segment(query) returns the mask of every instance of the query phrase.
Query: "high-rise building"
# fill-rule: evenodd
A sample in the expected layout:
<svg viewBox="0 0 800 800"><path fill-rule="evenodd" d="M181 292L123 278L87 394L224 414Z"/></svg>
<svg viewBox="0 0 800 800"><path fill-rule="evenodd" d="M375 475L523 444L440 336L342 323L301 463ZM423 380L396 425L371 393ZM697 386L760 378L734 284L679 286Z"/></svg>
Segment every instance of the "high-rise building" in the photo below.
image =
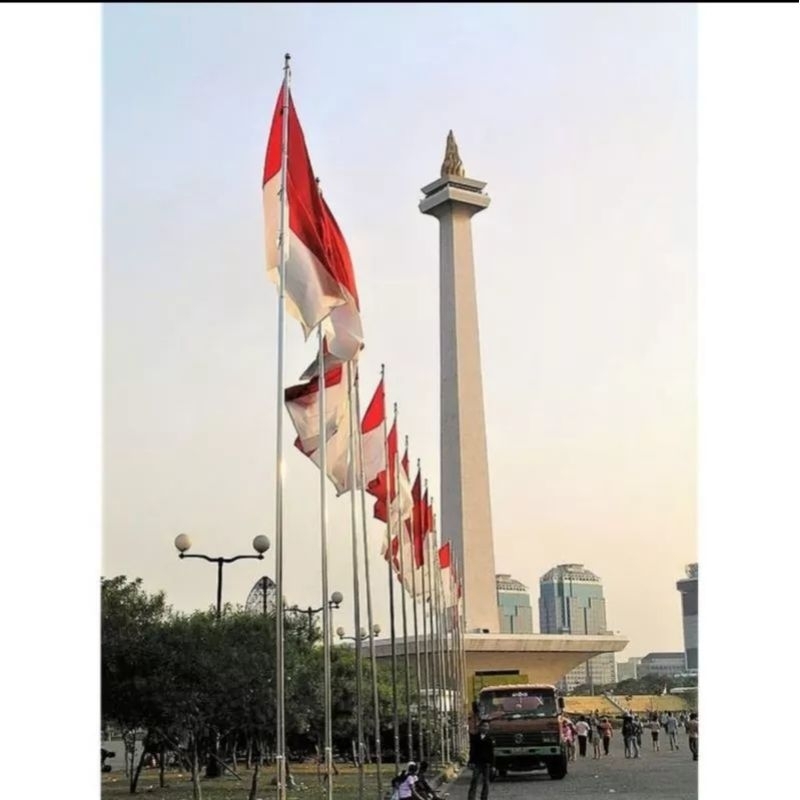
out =
<svg viewBox="0 0 800 800"><path fill-rule="evenodd" d="M496 574L497 600L500 617L500 633L522 633L533 634L532 611L528 587L508 574Z"/></svg>
<svg viewBox="0 0 800 800"><path fill-rule="evenodd" d="M677 581L676 588L681 593L683 630L686 665L686 670L697 671L698 669L698 563L693 563L686 566L686 578Z"/></svg>
<svg viewBox="0 0 800 800"><path fill-rule="evenodd" d="M619 662L616 666L616 678L618 683L625 680L636 679L639 677L638 672L642 659L641 657L633 657L624 662Z"/></svg>
<svg viewBox="0 0 800 800"><path fill-rule="evenodd" d="M561 564L548 571L540 580L539 616L541 634L595 635L600 634L611 634L607 627L605 603L601 580L581 564ZM577 686L583 684L598 686L615 682L615 662L613 653L605 653L591 659L567 673L562 679L561 688L570 692Z"/></svg>

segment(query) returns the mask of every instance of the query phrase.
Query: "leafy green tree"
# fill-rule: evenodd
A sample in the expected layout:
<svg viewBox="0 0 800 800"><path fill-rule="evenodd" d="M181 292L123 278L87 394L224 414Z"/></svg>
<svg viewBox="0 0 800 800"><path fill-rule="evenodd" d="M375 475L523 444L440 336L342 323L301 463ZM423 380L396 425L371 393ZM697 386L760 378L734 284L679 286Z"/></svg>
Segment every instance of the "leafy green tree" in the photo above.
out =
<svg viewBox="0 0 800 800"><path fill-rule="evenodd" d="M161 666L157 643L160 627L168 612L163 592L150 595L143 590L141 579L129 580L125 575L101 580L101 712L103 725L112 724L120 728L125 743L131 793L135 793L144 755L144 745L138 766L134 765L137 731L149 729L158 702L154 690L155 678Z"/></svg>

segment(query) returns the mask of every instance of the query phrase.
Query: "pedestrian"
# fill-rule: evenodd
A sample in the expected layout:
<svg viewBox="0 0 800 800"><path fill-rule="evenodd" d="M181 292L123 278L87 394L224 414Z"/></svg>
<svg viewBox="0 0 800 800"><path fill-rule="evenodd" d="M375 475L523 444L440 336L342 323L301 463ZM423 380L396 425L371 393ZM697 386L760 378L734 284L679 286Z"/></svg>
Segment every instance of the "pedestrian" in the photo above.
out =
<svg viewBox="0 0 800 800"><path fill-rule="evenodd" d="M689 719L686 724L686 730L689 741L689 748L695 762L698 760L699 738L699 727L698 716L696 712L693 712L689 714Z"/></svg>
<svg viewBox="0 0 800 800"><path fill-rule="evenodd" d="M575 736L575 729L570 720L565 717L562 721L562 738L566 745L567 761L575 761L575 746L574 742Z"/></svg>
<svg viewBox="0 0 800 800"><path fill-rule="evenodd" d="M641 753L642 747L642 739L643 727L642 722L639 717L635 713L634 718L635 735L638 748Z"/></svg>
<svg viewBox="0 0 800 800"><path fill-rule="evenodd" d="M679 749L677 738L678 724L678 720L673 716L672 712L668 712L667 723L667 733L669 738L670 750L675 750Z"/></svg>
<svg viewBox="0 0 800 800"><path fill-rule="evenodd" d="M481 800L488 800L489 784L494 763L494 742L489 733L489 725L488 721L482 721L478 728L478 732L470 736L470 745L468 761L468 766L472 768L473 772L468 794L468 800L475 800L478 782L482 780L481 795Z"/></svg>
<svg viewBox="0 0 800 800"><path fill-rule="evenodd" d="M636 735L636 727L634 719L631 714L623 714L622 732L624 747L624 752L625 758L639 758L639 750Z"/></svg>
<svg viewBox="0 0 800 800"><path fill-rule="evenodd" d="M593 732L592 740L593 752L593 759L600 759L601 755L601 736L599 730L599 724Z"/></svg>
<svg viewBox="0 0 800 800"><path fill-rule="evenodd" d="M610 742L613 735L613 728L607 717L603 717L598 729L602 739L604 755L607 756L609 755Z"/></svg>
<svg viewBox="0 0 800 800"><path fill-rule="evenodd" d="M586 720L585 716L581 716L575 726L577 736L580 756L585 758L587 749L587 742L590 736L591 730L591 726Z"/></svg>
<svg viewBox="0 0 800 800"><path fill-rule="evenodd" d="M651 734L653 751L655 752L660 750L659 739L660 729L661 727L659 719L657 715L653 714L648 724Z"/></svg>

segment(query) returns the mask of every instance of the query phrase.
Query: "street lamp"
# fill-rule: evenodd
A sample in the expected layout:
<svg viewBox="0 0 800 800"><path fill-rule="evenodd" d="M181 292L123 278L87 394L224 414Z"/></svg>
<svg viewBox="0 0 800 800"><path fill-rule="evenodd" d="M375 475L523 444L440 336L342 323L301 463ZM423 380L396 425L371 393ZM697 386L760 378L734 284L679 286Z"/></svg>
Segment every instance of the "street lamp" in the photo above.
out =
<svg viewBox="0 0 800 800"><path fill-rule="evenodd" d="M362 642L370 637L363 627L360 629L358 637L345 635L345 629L341 626L337 628L336 633L341 640L348 640L356 642ZM374 636L378 636L381 631L380 625L376 623L373 625L372 630Z"/></svg>
<svg viewBox="0 0 800 800"><path fill-rule="evenodd" d="M268 551L271 545L269 538L264 535L259 535L254 538L252 544L256 554L237 555L229 558L221 557L211 557L201 554L186 554L192 545L190 537L185 534L180 534L175 539L174 543L180 559L189 558L201 558L207 561L217 564L217 591L216 614L217 619L221 619L222 597L222 572L224 564L231 563L241 559L264 559L264 553Z"/></svg>
<svg viewBox="0 0 800 800"><path fill-rule="evenodd" d="M287 608L284 610L298 613L307 614L309 619L309 638L311 638L313 631L313 615L324 611L326 607L330 609L338 609L343 601L343 596L341 592L333 591L326 605L318 608L313 608L310 606L306 608L301 608L296 605Z"/></svg>

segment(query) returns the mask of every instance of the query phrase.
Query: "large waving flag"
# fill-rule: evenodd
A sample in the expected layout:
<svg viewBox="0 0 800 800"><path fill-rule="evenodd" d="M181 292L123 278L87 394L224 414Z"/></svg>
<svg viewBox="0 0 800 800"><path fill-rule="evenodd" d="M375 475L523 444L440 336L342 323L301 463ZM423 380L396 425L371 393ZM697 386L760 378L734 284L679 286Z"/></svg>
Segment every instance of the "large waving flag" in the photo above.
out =
<svg viewBox="0 0 800 800"><path fill-rule="evenodd" d="M350 254L338 224L320 193L292 98L289 91L288 112L286 195L288 219L287 240L282 243L286 254L285 290L287 309L301 324L307 338L313 328L322 323L330 352L339 359L348 360L356 357L363 341L358 297ZM264 209L268 277L277 284L279 280L280 251L279 246L281 203L280 193L283 134L283 92L290 90L282 88L278 95L267 146L262 184Z"/></svg>

